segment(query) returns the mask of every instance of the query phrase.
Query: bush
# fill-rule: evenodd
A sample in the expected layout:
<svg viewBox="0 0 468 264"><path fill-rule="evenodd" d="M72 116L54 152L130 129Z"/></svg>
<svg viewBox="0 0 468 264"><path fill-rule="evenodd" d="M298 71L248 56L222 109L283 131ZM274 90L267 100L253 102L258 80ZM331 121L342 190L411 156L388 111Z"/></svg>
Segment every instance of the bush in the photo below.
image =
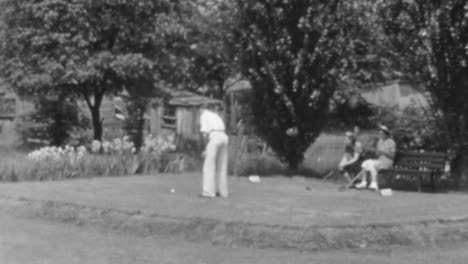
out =
<svg viewBox="0 0 468 264"><path fill-rule="evenodd" d="M190 171L198 171L202 169L203 159L201 153L205 150L205 146L202 141L193 139L181 138L176 139L176 148L178 153L184 153L185 162L184 164L186 169Z"/></svg>
<svg viewBox="0 0 468 264"><path fill-rule="evenodd" d="M449 144L446 135L441 127L443 127L440 120L434 115L427 110L420 108L409 107L401 111L396 109L386 108L381 108L371 119L371 121L377 124L383 124L387 126L391 129L399 150L414 150L437 151L447 151Z"/></svg>

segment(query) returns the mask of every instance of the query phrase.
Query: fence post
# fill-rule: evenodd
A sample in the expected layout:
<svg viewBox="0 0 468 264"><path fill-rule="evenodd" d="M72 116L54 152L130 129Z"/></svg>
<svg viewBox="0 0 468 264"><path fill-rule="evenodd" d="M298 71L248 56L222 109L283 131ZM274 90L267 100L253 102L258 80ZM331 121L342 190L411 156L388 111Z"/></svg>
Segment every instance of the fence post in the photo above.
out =
<svg viewBox="0 0 468 264"><path fill-rule="evenodd" d="M234 147L234 163L233 170L234 176L238 176L238 161L239 157L242 157L244 137L243 133L244 133L243 129L242 120L240 120L236 127L237 133L235 142Z"/></svg>

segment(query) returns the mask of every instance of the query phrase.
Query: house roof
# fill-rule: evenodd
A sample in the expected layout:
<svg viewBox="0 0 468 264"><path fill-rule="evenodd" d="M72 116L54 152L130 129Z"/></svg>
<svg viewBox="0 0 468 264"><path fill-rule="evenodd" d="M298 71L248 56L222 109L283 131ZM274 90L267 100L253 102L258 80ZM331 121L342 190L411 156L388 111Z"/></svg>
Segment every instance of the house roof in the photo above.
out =
<svg viewBox="0 0 468 264"><path fill-rule="evenodd" d="M181 106L200 106L206 104L221 104L224 102L223 101L196 94L192 92L184 90L178 90L166 89L165 92L169 95L169 99L168 104L172 105Z"/></svg>
<svg viewBox="0 0 468 264"><path fill-rule="evenodd" d="M227 94L231 93L235 93L241 91L247 91L252 89L251 83L248 81L243 79L235 78L231 78L227 80L225 84Z"/></svg>

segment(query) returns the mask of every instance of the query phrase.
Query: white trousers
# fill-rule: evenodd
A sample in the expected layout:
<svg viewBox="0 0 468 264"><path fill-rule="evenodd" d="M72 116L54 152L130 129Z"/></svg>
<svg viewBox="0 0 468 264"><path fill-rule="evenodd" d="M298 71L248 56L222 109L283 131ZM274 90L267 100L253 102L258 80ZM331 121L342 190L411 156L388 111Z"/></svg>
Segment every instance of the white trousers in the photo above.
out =
<svg viewBox="0 0 468 264"><path fill-rule="evenodd" d="M393 163L389 160L374 159L370 159L363 162L361 166L364 170L370 173L372 182L377 182L377 176L379 171L383 169L387 169L391 167ZM365 181L365 174L363 177L363 181Z"/></svg>
<svg viewBox="0 0 468 264"><path fill-rule="evenodd" d="M223 197L228 197L228 184L227 180L228 162L228 136L223 132L214 131L210 133L208 143L205 150L205 156L203 168L203 196L215 197L217 192Z"/></svg>

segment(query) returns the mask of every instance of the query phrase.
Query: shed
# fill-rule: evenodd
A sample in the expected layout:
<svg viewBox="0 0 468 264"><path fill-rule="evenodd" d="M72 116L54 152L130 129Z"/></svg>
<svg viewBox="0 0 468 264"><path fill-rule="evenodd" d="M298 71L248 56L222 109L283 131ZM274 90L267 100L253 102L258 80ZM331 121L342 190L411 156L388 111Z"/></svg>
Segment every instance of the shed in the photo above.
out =
<svg viewBox="0 0 468 264"><path fill-rule="evenodd" d="M34 106L31 100L25 100L18 97L15 93L8 90L6 84L0 78L0 146L11 146L17 143L19 138L17 132L15 128L21 116L25 115L34 110Z"/></svg>
<svg viewBox="0 0 468 264"><path fill-rule="evenodd" d="M206 104L218 105L224 109L224 101L207 97L183 90L164 90L167 95L165 99L154 99L150 108L150 130L152 134L159 134L162 132L169 131L173 132L178 136L185 139L191 139L198 140L200 128L199 120L201 107Z"/></svg>

